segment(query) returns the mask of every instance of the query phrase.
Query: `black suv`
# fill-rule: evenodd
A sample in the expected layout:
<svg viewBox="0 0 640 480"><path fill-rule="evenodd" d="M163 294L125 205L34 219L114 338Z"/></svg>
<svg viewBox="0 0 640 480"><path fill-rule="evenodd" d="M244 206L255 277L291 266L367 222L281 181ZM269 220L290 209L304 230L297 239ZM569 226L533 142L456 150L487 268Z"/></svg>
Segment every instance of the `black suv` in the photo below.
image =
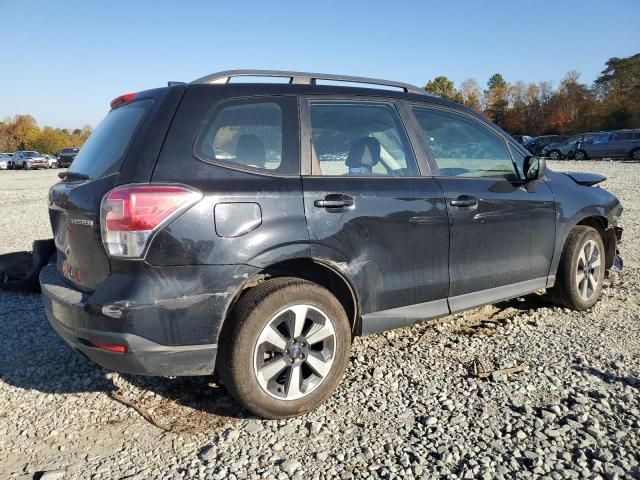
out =
<svg viewBox="0 0 640 480"><path fill-rule="evenodd" d="M65 168L69 167L79 152L79 148L64 148L57 154L58 160L57 162L59 167Z"/></svg>
<svg viewBox="0 0 640 480"><path fill-rule="evenodd" d="M219 375L221 381L246 408L263 417L282 418L301 414L319 405L334 391L346 369L352 337L384 331L545 289L556 303L578 310L590 309L600 296L606 271L617 261L618 221L623 208L613 194L591 186L605 179L597 175L555 173L478 113L409 85L364 78L289 72L234 71L211 75L196 81L122 96L113 101L111 111L91 135L63 179L50 190L48 206L58 254L39 275L48 321L70 346L108 369L147 375ZM290 84L228 82L231 77L248 75L290 77ZM317 79L387 85L404 91L316 84Z"/></svg>

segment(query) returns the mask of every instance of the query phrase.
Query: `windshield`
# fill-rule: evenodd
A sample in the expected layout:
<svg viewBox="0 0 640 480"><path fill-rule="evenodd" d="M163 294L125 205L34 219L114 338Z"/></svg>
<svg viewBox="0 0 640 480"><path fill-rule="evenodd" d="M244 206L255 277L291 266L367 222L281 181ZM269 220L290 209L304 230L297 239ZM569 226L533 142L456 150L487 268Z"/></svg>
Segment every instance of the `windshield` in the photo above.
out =
<svg viewBox="0 0 640 480"><path fill-rule="evenodd" d="M153 101L149 99L132 103L112 110L95 129L75 158L69 169L70 173L80 173L88 176L93 179L102 177L118 171L125 153L137 129Z"/></svg>
<svg viewBox="0 0 640 480"><path fill-rule="evenodd" d="M41 155L37 152L33 151L25 151L24 154L25 156L30 157L38 157Z"/></svg>

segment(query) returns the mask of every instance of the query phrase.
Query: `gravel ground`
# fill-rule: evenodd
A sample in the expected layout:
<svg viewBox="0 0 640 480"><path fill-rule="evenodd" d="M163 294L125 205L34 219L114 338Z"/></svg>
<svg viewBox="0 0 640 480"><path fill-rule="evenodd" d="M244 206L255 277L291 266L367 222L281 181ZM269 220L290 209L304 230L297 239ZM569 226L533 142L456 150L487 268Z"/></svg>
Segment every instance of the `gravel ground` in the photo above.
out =
<svg viewBox="0 0 640 480"><path fill-rule="evenodd" d="M38 296L0 292L0 458L0 478L36 478L45 470L44 478L144 479L149 478L436 478L640 478L640 242L640 193L638 164L599 162L564 162L553 164L558 170L594 171L608 176L605 186L619 196L624 206L625 241L621 246L626 270L611 276L604 289L603 300L589 312L578 313L550 306L536 295L452 316L438 321L355 340L349 368L337 392L319 409L297 420L260 421L238 407L225 391L205 378L164 379L129 376L109 372L72 353L48 327ZM45 203L47 186L55 182L55 171L34 172L0 172L1 237L0 252L28 248L33 239L50 236ZM528 364L525 372L479 379L470 373L473 363L489 370ZM115 391L151 415L164 430L147 422L137 411L112 399Z"/></svg>

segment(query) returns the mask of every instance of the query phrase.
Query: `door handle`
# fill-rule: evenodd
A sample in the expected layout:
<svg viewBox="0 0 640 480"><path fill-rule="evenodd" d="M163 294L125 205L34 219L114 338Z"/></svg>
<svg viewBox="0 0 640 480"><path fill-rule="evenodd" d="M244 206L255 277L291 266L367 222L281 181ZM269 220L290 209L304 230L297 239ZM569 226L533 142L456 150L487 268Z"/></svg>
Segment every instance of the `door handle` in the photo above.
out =
<svg viewBox="0 0 640 480"><path fill-rule="evenodd" d="M478 205L478 199L475 197L467 195L461 195L455 199L450 201L450 205L456 207L474 207Z"/></svg>
<svg viewBox="0 0 640 480"><path fill-rule="evenodd" d="M348 195L338 194L330 194L326 195L324 199L318 199L314 201L314 206L321 208L346 208L354 206L354 201L352 197Z"/></svg>

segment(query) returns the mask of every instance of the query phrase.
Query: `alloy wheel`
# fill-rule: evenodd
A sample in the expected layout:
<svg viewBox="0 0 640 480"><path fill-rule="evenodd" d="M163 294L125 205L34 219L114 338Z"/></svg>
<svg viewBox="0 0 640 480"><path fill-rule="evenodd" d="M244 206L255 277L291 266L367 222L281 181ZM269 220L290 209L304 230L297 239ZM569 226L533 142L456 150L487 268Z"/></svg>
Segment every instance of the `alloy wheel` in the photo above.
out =
<svg viewBox="0 0 640 480"><path fill-rule="evenodd" d="M600 281L601 255L600 249L597 243L592 240L588 240L583 246L580 251L576 269L576 284L580 297L585 300L589 300L595 293L598 287Z"/></svg>
<svg viewBox="0 0 640 480"><path fill-rule="evenodd" d="M254 351L254 373L261 388L269 395L281 400L296 400L308 395L324 381L330 372L335 358L336 342L336 331L331 321L326 314L316 307L304 304L288 306L274 315L267 323L259 335Z"/></svg>

